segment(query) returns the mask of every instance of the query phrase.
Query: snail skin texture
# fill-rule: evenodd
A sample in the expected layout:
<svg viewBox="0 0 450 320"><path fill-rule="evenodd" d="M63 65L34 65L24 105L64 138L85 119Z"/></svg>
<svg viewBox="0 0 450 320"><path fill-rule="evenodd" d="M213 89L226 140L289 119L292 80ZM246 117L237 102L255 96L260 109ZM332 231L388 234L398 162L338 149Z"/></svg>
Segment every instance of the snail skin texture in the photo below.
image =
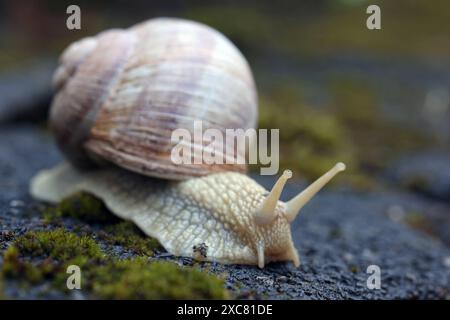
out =
<svg viewBox="0 0 450 320"><path fill-rule="evenodd" d="M200 120L207 126L224 131L228 128L255 128L257 114L256 91L251 72L245 59L231 42L215 30L198 23L177 19L160 18L147 21L125 30L110 30L74 43L65 50L54 76L55 94L50 113L50 125L59 146L69 160L52 169L39 172L31 181L30 192L36 199L56 203L68 196L81 191L90 193L102 199L111 212L121 218L132 221L149 236L156 238L167 251L174 255L224 263L257 265L262 268L270 261L292 261L297 267L301 262L291 237L290 224L304 205L346 165L339 163L295 197L286 203L279 200L283 187L292 174L289 170L284 171L270 192L243 173L246 168L241 165L176 165L170 161L170 132L178 127L191 128L194 121Z"/></svg>

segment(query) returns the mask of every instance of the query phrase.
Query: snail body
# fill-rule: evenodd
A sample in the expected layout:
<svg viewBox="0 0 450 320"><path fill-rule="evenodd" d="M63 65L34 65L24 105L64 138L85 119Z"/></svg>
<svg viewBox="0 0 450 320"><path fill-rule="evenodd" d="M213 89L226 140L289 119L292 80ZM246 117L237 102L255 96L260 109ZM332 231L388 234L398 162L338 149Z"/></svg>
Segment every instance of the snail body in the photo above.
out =
<svg viewBox="0 0 450 320"><path fill-rule="evenodd" d="M43 170L34 177L31 183L31 193L35 198L49 202L56 203L73 194L81 191L88 192L100 198L111 211L120 218L132 221L148 235L157 239L167 251L175 255L190 257L201 260L238 264L256 264L261 268L269 261L292 261L296 267L301 263L291 237L290 224L295 218L302 207L337 173L345 169L343 164L339 163L296 197L285 203L278 200L284 185L291 175L290 171L285 171L270 192L246 175L235 172L223 172L181 181L173 181L150 178L117 168L109 168L85 171L76 168L67 162L49 170ZM206 243L208 250L204 256L197 255L193 247Z"/></svg>
<svg viewBox="0 0 450 320"><path fill-rule="evenodd" d="M283 187L292 174L287 170L278 179L270 192L243 173L246 167L238 164L198 164L194 165L174 164L170 158L170 132L179 127L192 128L194 121L199 120L208 127L223 131L228 128L246 129L255 127L257 114L256 90L248 64L238 50L220 33L201 24L177 19L153 19L126 30L106 31L93 38L86 38L68 47L62 56L60 66L55 73L54 84L57 91L50 111L50 124L58 144L69 161L49 170L40 171L31 181L30 192L37 199L55 203L76 192L83 191L95 194L118 217L132 221L147 234L157 239L166 250L175 255L222 263L253 264L262 267L269 261L291 261L297 266L301 263L291 237L290 224L304 205L333 177L345 168L345 164L339 163L298 195L286 203L279 200ZM201 150L205 145L194 145Z"/></svg>

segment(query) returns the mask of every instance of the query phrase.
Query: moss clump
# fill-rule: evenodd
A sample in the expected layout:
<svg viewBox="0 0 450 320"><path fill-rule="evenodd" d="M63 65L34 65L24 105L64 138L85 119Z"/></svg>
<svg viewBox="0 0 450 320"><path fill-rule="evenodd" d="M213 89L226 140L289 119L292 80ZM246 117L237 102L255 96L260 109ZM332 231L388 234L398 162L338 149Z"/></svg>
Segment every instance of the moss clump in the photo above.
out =
<svg viewBox="0 0 450 320"><path fill-rule="evenodd" d="M97 243L91 238L87 236L79 236L71 232L69 232L61 228L58 228L51 231L31 231L17 238L14 242L14 246L21 255L29 257L48 258L59 261L68 261L74 259L81 260L77 258L83 257L83 260L90 259L99 259L103 258L103 254Z"/></svg>
<svg viewBox="0 0 450 320"><path fill-rule="evenodd" d="M24 280L32 284L38 283L44 279L50 277L56 270L56 266L49 259L45 259L44 261L34 264L28 261L21 259L17 247L11 246L4 252L3 259L2 274L6 277L10 278L14 278Z"/></svg>
<svg viewBox="0 0 450 320"><path fill-rule="evenodd" d="M64 199L57 205L53 207L48 207L44 212L44 218L48 221L53 221L56 219L63 217L69 217L93 223L108 223L117 222L119 219L111 214L104 204L102 200L90 194L83 192L79 192Z"/></svg>
<svg viewBox="0 0 450 320"><path fill-rule="evenodd" d="M194 268L181 267L173 263L160 261L149 263L145 258L138 258L130 260L119 260L105 266L100 267L95 270L95 281L93 287L94 294L101 298L118 299L224 299L229 298L228 292L223 288L224 282L223 280Z"/></svg>
<svg viewBox="0 0 450 320"><path fill-rule="evenodd" d="M144 235L132 222L124 221L113 225L106 226L102 232L100 232L99 237L110 244L115 245L120 245L132 250L139 255L143 255L152 256L154 249L160 249L161 247L159 243L156 239Z"/></svg>
<svg viewBox="0 0 450 320"><path fill-rule="evenodd" d="M229 292L223 288L224 280L191 267L181 267L169 262L149 262L147 258L142 257L122 260L109 256L104 255L96 241L88 236L80 236L59 228L51 231L36 231L29 232L15 239L13 243L5 252L3 256L4 261L1 276L9 277L20 281L27 285L38 283L46 279L58 290L67 291L66 282L67 278L66 269L68 265L74 264L81 267L83 289L91 293L93 297L101 298L130 299L214 299L229 298ZM122 230L122 241L126 242L125 238L127 234L134 237L130 227L121 223L117 228ZM137 247L144 252L148 252L153 248L146 244L141 243L142 247Z"/></svg>
<svg viewBox="0 0 450 320"><path fill-rule="evenodd" d="M5 252L3 256L4 262L2 272L5 276L25 280L31 283L37 283L46 278L52 278L55 274L64 269L65 265L74 264L82 267L92 260L100 261L104 256L97 243L92 239L86 236L80 237L77 235L59 228L51 231L31 231L15 239L13 243ZM33 263L28 259L35 258L40 259Z"/></svg>

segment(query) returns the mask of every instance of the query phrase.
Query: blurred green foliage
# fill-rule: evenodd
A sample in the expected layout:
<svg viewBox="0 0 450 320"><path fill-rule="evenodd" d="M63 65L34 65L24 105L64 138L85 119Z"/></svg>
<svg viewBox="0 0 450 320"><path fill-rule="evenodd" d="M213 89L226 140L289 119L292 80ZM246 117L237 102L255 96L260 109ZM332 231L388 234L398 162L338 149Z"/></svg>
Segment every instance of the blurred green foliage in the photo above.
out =
<svg viewBox="0 0 450 320"><path fill-rule="evenodd" d="M448 61L450 54L450 29L446 27L450 18L450 3L444 0L430 1L421 1L399 0L394 1L338 0L326 1L291 1L247 3L235 2L228 2L194 6L187 10L186 16L195 20L204 22L217 28L246 48L251 48L253 52L263 52L277 50L292 56L325 56L347 54L355 55L376 56L427 58L440 58ZM366 7L371 4L377 4L381 7L382 17L382 31L374 32L366 29Z"/></svg>
<svg viewBox="0 0 450 320"><path fill-rule="evenodd" d="M347 130L326 110L322 110L304 105L297 88L287 84L276 88L267 95L260 98L260 109L259 124L260 128L280 129L280 163L281 169L290 169L297 173L297 177L305 177L310 180L317 178L332 167L336 162L341 161L345 162L352 173L358 173L358 161L355 156L355 151L352 145Z"/></svg>
<svg viewBox="0 0 450 320"><path fill-rule="evenodd" d="M135 1L132 7L121 1L99 1L95 3L87 1L78 1L82 11L82 29L78 31L68 31L65 26L67 15L65 11L70 1L35 1L10 2L3 4L0 44L0 66L4 68L13 65L21 65L29 58L48 53L57 53L74 40L87 35L92 35L108 28L125 27L155 16L171 16L182 17L203 22L219 30L236 42L245 53L257 56L263 56L273 51L278 51L292 57L307 56L315 57L348 54L352 55L424 58L448 60L450 56L450 29L446 27L450 18L450 4L447 0L424 1L399 0L393 1L342 0L292 1L210 1L206 2L194 1L174 1L170 3L162 1ZM382 10L382 31L372 32L365 27L366 9L369 4L378 4Z"/></svg>
<svg viewBox="0 0 450 320"><path fill-rule="evenodd" d="M362 79L348 78L333 79L330 83L330 90L333 99L331 110L337 120L346 128L351 132L352 142L357 151L356 155L362 165L367 169L382 169L391 160L402 153L413 151L425 147L429 141L425 136L416 130L412 130L398 125L387 120L380 111L379 102L372 87Z"/></svg>

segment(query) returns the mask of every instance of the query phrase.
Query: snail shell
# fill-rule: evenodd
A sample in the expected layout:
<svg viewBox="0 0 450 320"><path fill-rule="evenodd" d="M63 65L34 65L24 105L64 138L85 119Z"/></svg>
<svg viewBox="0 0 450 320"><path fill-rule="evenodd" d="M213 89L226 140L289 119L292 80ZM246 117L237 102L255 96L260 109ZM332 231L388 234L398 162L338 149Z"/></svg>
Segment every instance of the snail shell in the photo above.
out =
<svg viewBox="0 0 450 320"><path fill-rule="evenodd" d="M245 171L245 164L174 164L171 160L171 151L174 146L170 136L175 128L186 128L192 132L194 121L202 121L203 130L214 127L224 133L226 129L246 129L255 127L257 116L257 95L253 78L248 63L236 47L218 31L199 23L173 18L160 18L147 21L125 30L115 29L103 32L94 37L85 38L69 46L63 53L53 81L56 92L50 111L50 124L59 146L75 166L82 167L107 161L140 174L168 179L182 179L223 171ZM201 150L209 141L199 144L194 141L192 148ZM194 158L202 153L194 153L192 163L196 163Z"/></svg>

